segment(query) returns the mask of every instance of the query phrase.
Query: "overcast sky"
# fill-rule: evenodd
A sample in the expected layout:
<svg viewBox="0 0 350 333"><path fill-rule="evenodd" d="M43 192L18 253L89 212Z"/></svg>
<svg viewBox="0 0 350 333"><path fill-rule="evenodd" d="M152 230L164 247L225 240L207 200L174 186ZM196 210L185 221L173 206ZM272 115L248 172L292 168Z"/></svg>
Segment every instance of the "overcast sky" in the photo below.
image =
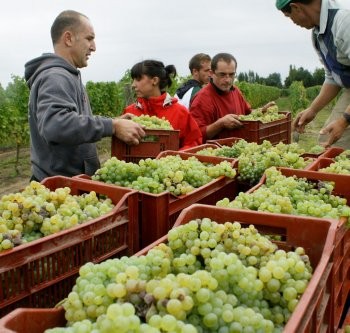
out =
<svg viewBox="0 0 350 333"><path fill-rule="evenodd" d="M195 53L204 52L212 56L220 52L231 52L238 61L237 72L247 72L251 70L264 77L272 73L280 73L283 81L288 74L290 65L307 69L312 72L321 65L311 45L311 32L295 25L280 12L275 9L275 0L102 0L11 0L2 3L0 13L0 84L5 88L13 75L23 76L25 62L46 52L53 52L50 36L50 27L56 16L65 9L73 9L81 12L89 17L95 29L97 50L90 58L88 67L81 70L84 83L90 80L95 82L104 81L118 81L129 68L139 61L150 58L163 61L165 65L174 64L180 76L189 75L188 61Z"/></svg>

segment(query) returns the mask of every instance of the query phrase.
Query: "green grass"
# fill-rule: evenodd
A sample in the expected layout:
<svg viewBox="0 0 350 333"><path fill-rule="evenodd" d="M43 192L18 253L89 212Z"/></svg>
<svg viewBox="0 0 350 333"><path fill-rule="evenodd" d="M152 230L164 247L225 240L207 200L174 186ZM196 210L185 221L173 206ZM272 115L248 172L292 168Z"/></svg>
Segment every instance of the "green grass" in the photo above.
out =
<svg viewBox="0 0 350 333"><path fill-rule="evenodd" d="M318 145L318 134L320 130L323 126L325 122L328 118L330 113L330 108L326 108L321 111L320 112L314 120L306 126L305 133L301 134L299 134L299 139L298 144L307 151L312 147L316 145Z"/></svg>
<svg viewBox="0 0 350 333"><path fill-rule="evenodd" d="M298 141L296 141L296 135L292 136L292 141L294 142L298 142L299 145L307 151L312 147L318 144L318 134L323 125L327 119L330 113L331 107L327 107L322 110L312 122L306 126L305 133L298 135ZM291 107L288 97L282 97L277 100L276 103L280 111L290 111Z"/></svg>

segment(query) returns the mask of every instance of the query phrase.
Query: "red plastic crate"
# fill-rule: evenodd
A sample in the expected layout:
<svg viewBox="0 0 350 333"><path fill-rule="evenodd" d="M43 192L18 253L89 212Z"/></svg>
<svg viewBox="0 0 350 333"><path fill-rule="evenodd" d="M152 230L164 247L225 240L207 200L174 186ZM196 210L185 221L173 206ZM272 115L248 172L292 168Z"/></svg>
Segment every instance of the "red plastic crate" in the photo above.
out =
<svg viewBox="0 0 350 333"><path fill-rule="evenodd" d="M276 242L280 248L287 250L292 250L299 246L303 246L310 259L314 272L305 292L283 331L286 333L317 333L324 332L333 333L332 300L332 253L337 224L334 221L309 217L278 214L267 214L260 212L237 209L230 209L213 206L195 204L182 211L173 227L184 224L194 219L199 219L207 217L219 223L238 221L243 225L254 224L261 234L278 235L282 237L281 241ZM135 255L140 255L145 254L158 243L165 242L168 238L165 236L139 252Z"/></svg>
<svg viewBox="0 0 350 333"><path fill-rule="evenodd" d="M146 129L146 137L137 145L129 145L120 140L114 136L112 137L111 148L111 156L115 156L120 160L124 160L127 162L132 162L137 163L139 160L149 158L154 158L161 152L167 150L179 150L179 130L150 130ZM148 141L151 137L152 141Z"/></svg>
<svg viewBox="0 0 350 333"><path fill-rule="evenodd" d="M350 328L350 308L347 308L345 313L343 313L343 321L341 325L337 331L337 333L346 333L346 327L349 326Z"/></svg>
<svg viewBox="0 0 350 333"><path fill-rule="evenodd" d="M265 140L269 140L272 144L276 144L280 142L287 143L291 143L291 134L292 120L290 112L279 112L284 114L286 116L281 119L266 123L262 123L261 121L256 121L244 120L240 122L244 125L240 128L228 131L224 132L233 137L242 138L249 142L256 142L260 144ZM213 141L211 139L211 144Z"/></svg>
<svg viewBox="0 0 350 333"><path fill-rule="evenodd" d="M229 146L229 147L233 145L239 141L240 140L242 140L242 138L234 137L230 137L226 138L213 140L207 140L206 143L209 144L215 144L220 147L225 146Z"/></svg>
<svg viewBox="0 0 350 333"><path fill-rule="evenodd" d="M343 148L339 147L331 147L325 151L320 157L331 158L333 158L341 154L344 150Z"/></svg>
<svg viewBox="0 0 350 333"><path fill-rule="evenodd" d="M333 299L333 303L332 312L334 316L334 330L338 327L345 304L346 300L346 296L350 290L350 228L346 225L347 219L342 217L337 223L337 227L334 244L333 259L334 264L332 269ZM309 170L298 170L286 168L278 168L282 174L288 177L294 175L299 178L305 178L312 181L330 181L334 182L334 194L346 198L349 206L350 202L350 176L346 179L339 177L340 175ZM252 192L262 185L266 179L265 174L259 183L248 192ZM269 213L265 214L274 215Z"/></svg>
<svg viewBox="0 0 350 333"><path fill-rule="evenodd" d="M116 206L109 213L79 225L16 247L10 250L0 252L0 277L1 281L0 300L0 317L18 307L52 307L65 297L71 290L75 282L80 266L87 262L100 262L109 258L134 254L138 249L138 230L137 226L138 208L138 197L137 191L124 188L112 188L102 183L93 184L76 179L60 176L43 179L42 184L51 190L63 187L69 187L73 196L93 191L99 195L108 196Z"/></svg>
<svg viewBox="0 0 350 333"><path fill-rule="evenodd" d="M0 319L0 333L43 333L47 329L57 327L64 327L66 324L65 314L64 310L61 306L60 308L40 308L36 309L30 308L19 308L14 310L4 317Z"/></svg>
<svg viewBox="0 0 350 333"><path fill-rule="evenodd" d="M182 150L182 152L195 154L204 149L211 148L215 149L218 148L218 145L214 144L208 143L208 140L206 144L199 145L195 147L188 148L184 150Z"/></svg>
<svg viewBox="0 0 350 333"><path fill-rule="evenodd" d="M330 323L332 319L330 313L331 303L331 283L330 274L332 266L331 257L336 225L332 221L286 215L275 215L266 219L265 215L258 212L228 209L212 206L195 204L183 210L174 225L184 224L193 219L208 217L219 223L223 223L227 221L237 221L244 225L254 224L260 233L274 234L282 236L282 241L278 242L279 247L288 250L292 250L299 246L304 247L306 252L309 256L314 270L313 275L300 301L284 329L284 333L306 333L332 332ZM44 329L51 328L57 325L63 326L66 322L62 316L63 308L48 310L40 310L36 313L32 311L33 321L24 321L30 316L29 309L18 309L0 320L0 331L4 333L16 332L21 333L27 332L36 333L42 333ZM156 245L167 240L166 235L134 255L143 255ZM35 323L39 317L44 315L46 319L39 328L30 326ZM25 327L20 320L30 325Z"/></svg>
<svg viewBox="0 0 350 333"><path fill-rule="evenodd" d="M166 191L159 194L154 194L142 191L139 191L139 201L140 249L157 240L162 236L167 234L168 230L172 227L181 211L183 209L194 203L202 203L215 205L217 201L225 197L232 200L238 193L236 178L232 179L222 176L205 185L198 188L187 194L179 196L175 196ZM197 160L207 163L217 164L223 161L223 158L210 156L196 155ZM159 158L171 155L179 155L183 159L187 159L194 155L189 153L176 151L165 151L156 156ZM86 175L78 175L79 178L88 182L96 182ZM105 185L115 187L116 185L111 184ZM235 168L234 162L230 164Z"/></svg>

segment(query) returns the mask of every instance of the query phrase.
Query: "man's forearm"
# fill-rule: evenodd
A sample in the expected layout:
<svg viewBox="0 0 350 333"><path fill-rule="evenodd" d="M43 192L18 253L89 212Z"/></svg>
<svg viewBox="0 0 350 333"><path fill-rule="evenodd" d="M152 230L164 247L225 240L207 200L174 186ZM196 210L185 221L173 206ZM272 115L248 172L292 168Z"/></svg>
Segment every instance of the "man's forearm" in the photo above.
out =
<svg viewBox="0 0 350 333"><path fill-rule="evenodd" d="M207 139L211 139L221 132L223 128L221 124L221 123L220 119L215 122L211 124L206 127L206 135Z"/></svg>
<svg viewBox="0 0 350 333"><path fill-rule="evenodd" d="M327 83L324 83L321 88L320 92L318 95L311 104L310 107L312 109L317 113L321 110L336 97L341 89L339 86Z"/></svg>

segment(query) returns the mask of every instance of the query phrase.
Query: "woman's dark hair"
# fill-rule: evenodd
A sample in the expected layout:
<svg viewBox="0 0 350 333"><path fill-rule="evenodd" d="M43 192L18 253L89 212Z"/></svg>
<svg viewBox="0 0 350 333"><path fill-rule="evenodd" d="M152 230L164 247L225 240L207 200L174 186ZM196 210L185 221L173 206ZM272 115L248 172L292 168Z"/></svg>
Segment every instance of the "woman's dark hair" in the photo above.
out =
<svg viewBox="0 0 350 333"><path fill-rule="evenodd" d="M176 69L174 65L169 65L165 66L162 62L155 60L145 60L138 63L133 66L131 70L131 79L141 79L143 75L145 75L151 78L155 77L159 77L159 87L161 92L165 92L166 88L171 86L172 80L177 74Z"/></svg>
<svg viewBox="0 0 350 333"><path fill-rule="evenodd" d="M212 58L211 65L211 70L214 71L217 69L217 65L219 61L223 61L229 64L232 60L234 62L237 67L237 62L234 56L228 53L218 53Z"/></svg>

